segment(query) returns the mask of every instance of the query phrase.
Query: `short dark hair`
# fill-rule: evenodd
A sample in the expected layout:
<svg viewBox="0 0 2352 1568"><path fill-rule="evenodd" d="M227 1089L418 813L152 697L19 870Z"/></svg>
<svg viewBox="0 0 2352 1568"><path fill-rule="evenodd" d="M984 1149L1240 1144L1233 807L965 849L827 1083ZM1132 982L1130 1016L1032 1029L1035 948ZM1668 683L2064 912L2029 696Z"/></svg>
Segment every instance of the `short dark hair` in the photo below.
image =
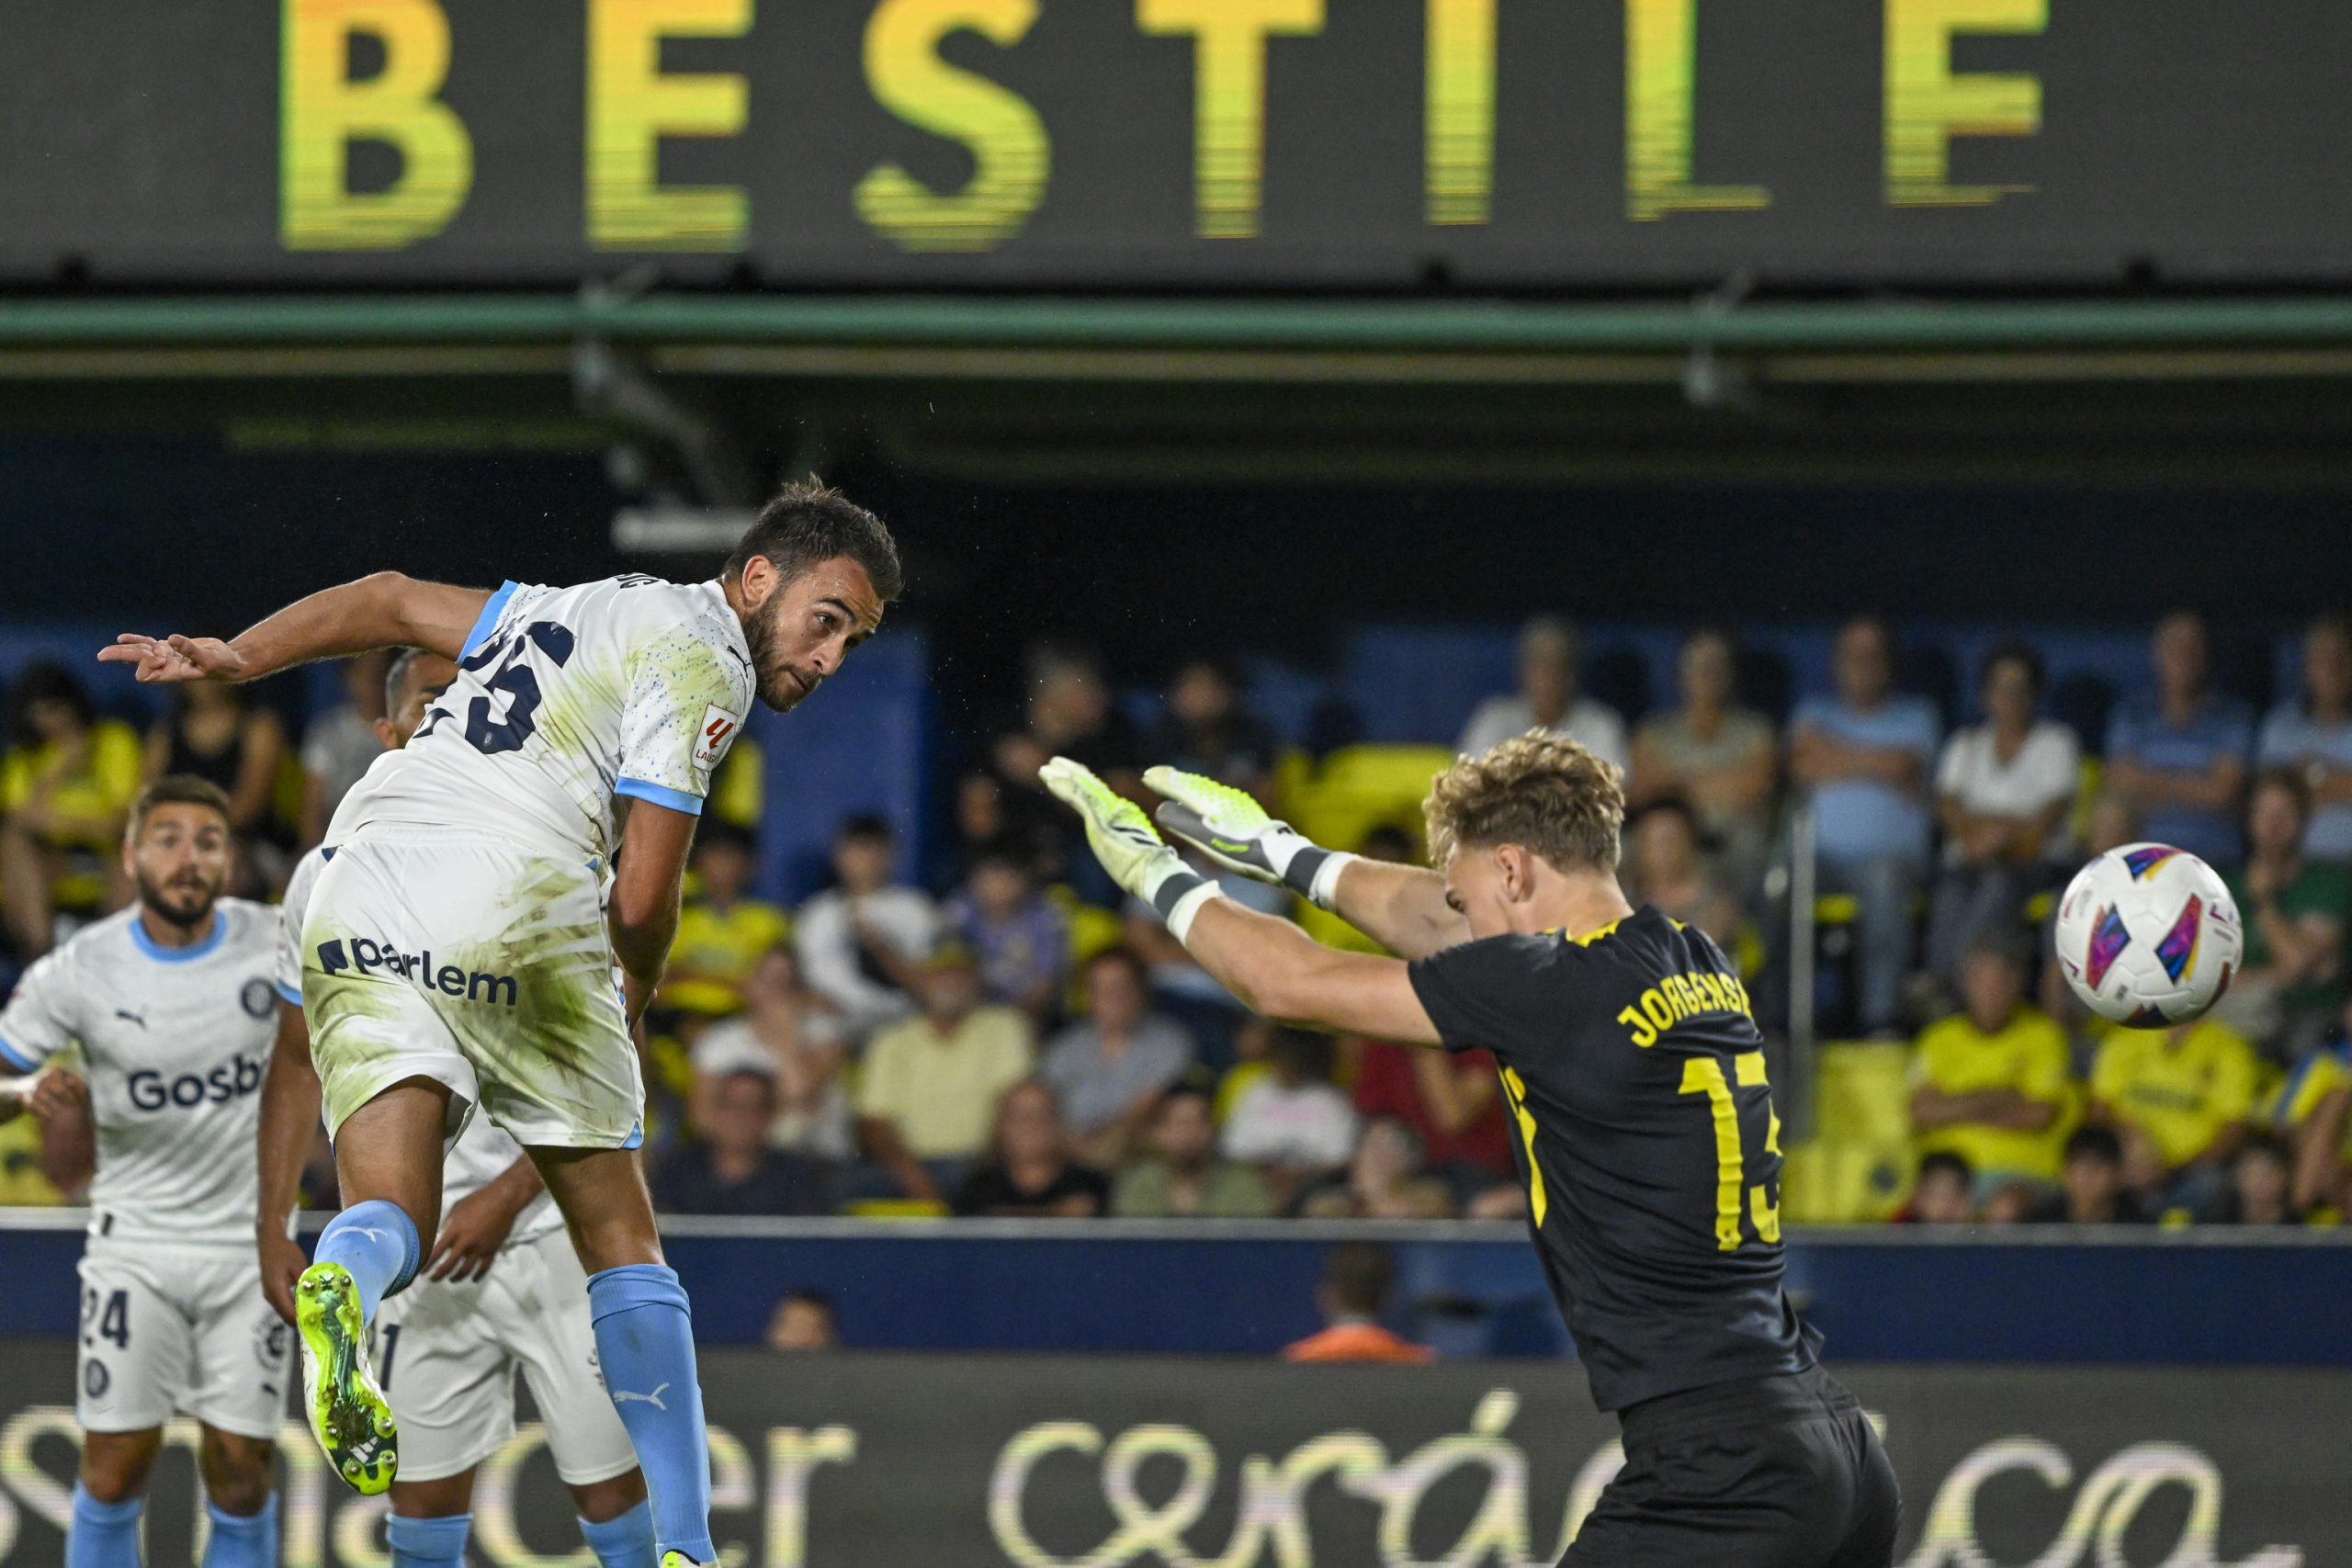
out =
<svg viewBox="0 0 2352 1568"><path fill-rule="evenodd" d="M2114 1130L2105 1125L2092 1124L2077 1128L2066 1140L2063 1156L2068 1164L2079 1157L2087 1157L2119 1168L2123 1160L2121 1141Z"/></svg>
<svg viewBox="0 0 2352 1568"><path fill-rule="evenodd" d="M1322 1282L1339 1306L1354 1313L1371 1315L1385 1310L1394 1288L1395 1268L1389 1247L1373 1242L1347 1242L1335 1245L1326 1256Z"/></svg>
<svg viewBox="0 0 2352 1568"><path fill-rule="evenodd" d="M844 818L836 829L834 840L837 844L862 841L895 846L898 833L886 817L874 813L856 813Z"/></svg>
<svg viewBox="0 0 2352 1568"><path fill-rule="evenodd" d="M98 714L86 687L65 666L49 660L28 664L20 671L10 696L11 729L21 743L30 746L40 739L30 726L30 708L43 703L58 703L70 708L85 729L95 724Z"/></svg>
<svg viewBox="0 0 2352 1568"><path fill-rule="evenodd" d="M2249 1128L2231 1161L2233 1166L2249 1156L2260 1156L2268 1157L2291 1168L2292 1153L2290 1145L2273 1131L2267 1128Z"/></svg>
<svg viewBox="0 0 2352 1568"><path fill-rule="evenodd" d="M2302 773L2293 767L2274 765L2263 769L2256 773L2246 797L2248 807L2263 790L2273 789L2286 793L2296 805L2299 816L2308 821L2312 813L2313 798L2310 784Z"/></svg>
<svg viewBox="0 0 2352 1568"><path fill-rule="evenodd" d="M756 853L756 841L750 829L707 814L698 819L693 841L693 852L697 853L707 848L730 849L748 855Z"/></svg>
<svg viewBox="0 0 2352 1568"><path fill-rule="evenodd" d="M136 840L152 811L161 806L181 804L200 806L217 812L226 824L231 818L231 802L225 792L212 782L195 774L164 774L144 788L133 801L129 819L129 837Z"/></svg>
<svg viewBox="0 0 2352 1568"><path fill-rule="evenodd" d="M2033 645L2019 638L2004 638L1994 645L1983 657L1979 671L1979 688L1990 681L1994 671L2003 663L2016 663L2025 670L2034 694L2038 696L2044 691L2046 683L2046 665L2041 654Z"/></svg>
<svg viewBox="0 0 2352 1568"><path fill-rule="evenodd" d="M1918 1165L1915 1185L1923 1184L1929 1176L1939 1171L1953 1175L1964 1187L1973 1184L1974 1172L1969 1162L1959 1154L1948 1150L1929 1153L1922 1157Z"/></svg>
<svg viewBox="0 0 2352 1568"><path fill-rule="evenodd" d="M1286 1062L1304 1077L1311 1080L1328 1082L1332 1078L1337 1052L1329 1036L1298 1029L1283 1028L1276 1031L1268 1051L1270 1062Z"/></svg>
<svg viewBox="0 0 2352 1568"><path fill-rule="evenodd" d="M1149 966L1140 953L1133 947L1122 942L1103 948L1089 955L1082 967L1088 972L1106 962L1119 964L1126 968L1138 986L1148 992L1150 975Z"/></svg>
<svg viewBox="0 0 2352 1568"><path fill-rule="evenodd" d="M1177 1101L1187 1100L1199 1101L1206 1113L1214 1114L1216 1097L1210 1089L1203 1083L1187 1078L1180 1080L1164 1089L1155 1113L1162 1111Z"/></svg>
<svg viewBox="0 0 2352 1568"><path fill-rule="evenodd" d="M812 1307L823 1313L829 1321L837 1319L837 1306L835 1299L830 1292L811 1287L799 1287L786 1291L776 1303L778 1308L796 1303Z"/></svg>
<svg viewBox="0 0 2352 1568"><path fill-rule="evenodd" d="M886 604L898 598L903 588L902 571L895 543L888 528L872 513L815 479L786 486L763 506L726 562L724 577L736 581L753 557L767 558L786 582L797 578L825 560L847 557L864 569L877 596Z"/></svg>
<svg viewBox="0 0 2352 1568"><path fill-rule="evenodd" d="M399 649L387 668L384 680L385 710L388 716L394 713L399 706L401 692L412 671L420 660L430 655L432 650L418 647L406 647Z"/></svg>
<svg viewBox="0 0 2352 1568"><path fill-rule="evenodd" d="M2001 921L1995 921L1980 929L1970 936L1964 949L1965 957L1987 956L1999 959L2021 973L2030 969L2036 953L2032 938L2021 928Z"/></svg>

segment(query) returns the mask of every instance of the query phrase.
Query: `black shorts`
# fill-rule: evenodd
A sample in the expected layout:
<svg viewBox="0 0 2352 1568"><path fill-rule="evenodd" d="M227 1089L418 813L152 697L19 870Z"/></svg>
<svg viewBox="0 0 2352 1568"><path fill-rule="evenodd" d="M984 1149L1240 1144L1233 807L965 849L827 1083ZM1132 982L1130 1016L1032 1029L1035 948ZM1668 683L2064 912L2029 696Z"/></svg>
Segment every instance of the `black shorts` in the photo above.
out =
<svg viewBox="0 0 2352 1568"><path fill-rule="evenodd" d="M1622 1413L1626 1464L1602 1493L1563 1560L1560 1568L1890 1568L1901 1513L1896 1477L1854 1395L1817 1366L1804 1372L1707 1387L1645 1402Z"/></svg>

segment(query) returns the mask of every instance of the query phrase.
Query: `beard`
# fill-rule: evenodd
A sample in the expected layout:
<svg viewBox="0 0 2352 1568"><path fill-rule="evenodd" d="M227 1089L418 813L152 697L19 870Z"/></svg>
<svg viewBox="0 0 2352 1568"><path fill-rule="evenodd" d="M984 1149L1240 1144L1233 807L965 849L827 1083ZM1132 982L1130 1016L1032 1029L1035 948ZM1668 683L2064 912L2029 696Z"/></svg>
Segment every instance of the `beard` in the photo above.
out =
<svg viewBox="0 0 2352 1568"><path fill-rule="evenodd" d="M775 650L779 635L772 614L756 613L744 618L743 628L762 703L775 712L786 712L797 704L811 688L795 678L799 672Z"/></svg>
<svg viewBox="0 0 2352 1568"><path fill-rule="evenodd" d="M183 929L194 929L209 916L221 891L222 882L183 875L159 885L142 872L135 874L140 902L165 920Z"/></svg>

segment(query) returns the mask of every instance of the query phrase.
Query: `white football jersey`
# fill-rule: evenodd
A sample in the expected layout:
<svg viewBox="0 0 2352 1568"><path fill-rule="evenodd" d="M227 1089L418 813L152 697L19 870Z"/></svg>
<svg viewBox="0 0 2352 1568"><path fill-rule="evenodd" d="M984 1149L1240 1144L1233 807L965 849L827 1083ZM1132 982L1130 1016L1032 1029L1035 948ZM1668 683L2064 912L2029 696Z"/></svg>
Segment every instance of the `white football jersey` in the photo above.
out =
<svg viewBox="0 0 2352 1568"><path fill-rule="evenodd" d="M718 581L680 585L647 576L628 575L566 588L505 583L489 601L465 642L458 677L435 704L405 748L379 758L337 809L325 841L338 845L372 826L491 833L519 845L608 861L615 831L615 795L629 795L698 815L713 773L748 716L756 688L748 644Z"/></svg>
<svg viewBox="0 0 2352 1568"><path fill-rule="evenodd" d="M478 1111L446 1153L443 1178L442 1213L493 1180L524 1156L520 1144ZM296 1007L300 1007L301 933L312 889L331 852L316 847L297 862L281 905L273 980L277 995ZM510 1246L537 1237L559 1227L563 1224L549 1194L543 1190L518 1213L506 1243Z"/></svg>
<svg viewBox="0 0 2352 1568"><path fill-rule="evenodd" d="M251 1247L258 1194L255 1150L260 1089L273 1045L277 1009L272 980L277 941L277 910L243 899L221 898L210 934L187 948L162 948L147 934L135 906L87 926L28 969L0 1017L0 1058L28 1073L75 1042L82 1046L96 1134L96 1168L90 1193L93 1237Z"/></svg>

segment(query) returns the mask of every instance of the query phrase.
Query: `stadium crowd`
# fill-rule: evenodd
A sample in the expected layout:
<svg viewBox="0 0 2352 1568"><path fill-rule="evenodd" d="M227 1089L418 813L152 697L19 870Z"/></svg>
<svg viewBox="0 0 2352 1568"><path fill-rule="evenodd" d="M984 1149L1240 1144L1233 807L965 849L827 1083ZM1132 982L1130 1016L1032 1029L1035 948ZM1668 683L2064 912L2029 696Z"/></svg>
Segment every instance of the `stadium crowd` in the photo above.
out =
<svg viewBox="0 0 2352 1568"><path fill-rule="evenodd" d="M1907 1117L1918 1164L1896 1218L1913 1223L2330 1220L2345 1205L2352 1053L2346 1040L2352 868L2352 626L2329 619L2307 630L2300 685L2263 717L2219 686L2205 623L2177 612L2153 630L2151 696L2117 702L2095 734L2052 714L2042 657L2025 641L1996 645L1975 671L1978 720L1948 731L1939 704L1899 687L1897 644L1883 621L1858 617L1836 636L1833 690L1774 715L1741 702L1739 649L1720 630L1690 632L1674 663L1675 701L1631 720L1584 688L1576 629L1549 618L1521 631L1516 685L1466 714L1457 746L1473 751L1534 727L1567 734L1626 770L1628 891L1714 934L1769 994L1785 961L1791 824L1803 818L1816 858L1838 1012L1852 1038L1908 1043ZM1142 908L1124 907L1035 775L1049 756L1071 755L1137 797L1149 761L1215 773L1285 810L1283 748L1224 660L1187 660L1140 725L1084 650L1037 648L1012 717L970 748L935 864L910 866L888 820L854 816L837 825L827 889L788 910L758 893L761 756L749 739L729 759L698 835L670 974L650 1015L650 1183L669 1213L1441 1218L1517 1214L1525 1203L1490 1063L1279 1029L1238 1011ZM382 662L349 660L343 699L300 729L233 687L187 685L146 732L103 714L68 670L32 665L10 683L8 747L0 759L0 987L75 924L126 899L115 850L132 795L164 773L198 773L229 793L242 852L231 892L267 898L375 755ZM2227 875L2246 927L2245 964L2212 1014L2170 1032L2110 1029L2083 1012L2041 955L2050 897L2086 853L2143 837L2193 850ZM0 1196L53 1202L21 1123L10 1130ZM1417 855L1419 823L1402 810L1340 847L1387 859ZM1288 909L1288 895L1236 879L1227 890L1263 909ZM306 1196L333 1202L332 1165L319 1159Z"/></svg>

